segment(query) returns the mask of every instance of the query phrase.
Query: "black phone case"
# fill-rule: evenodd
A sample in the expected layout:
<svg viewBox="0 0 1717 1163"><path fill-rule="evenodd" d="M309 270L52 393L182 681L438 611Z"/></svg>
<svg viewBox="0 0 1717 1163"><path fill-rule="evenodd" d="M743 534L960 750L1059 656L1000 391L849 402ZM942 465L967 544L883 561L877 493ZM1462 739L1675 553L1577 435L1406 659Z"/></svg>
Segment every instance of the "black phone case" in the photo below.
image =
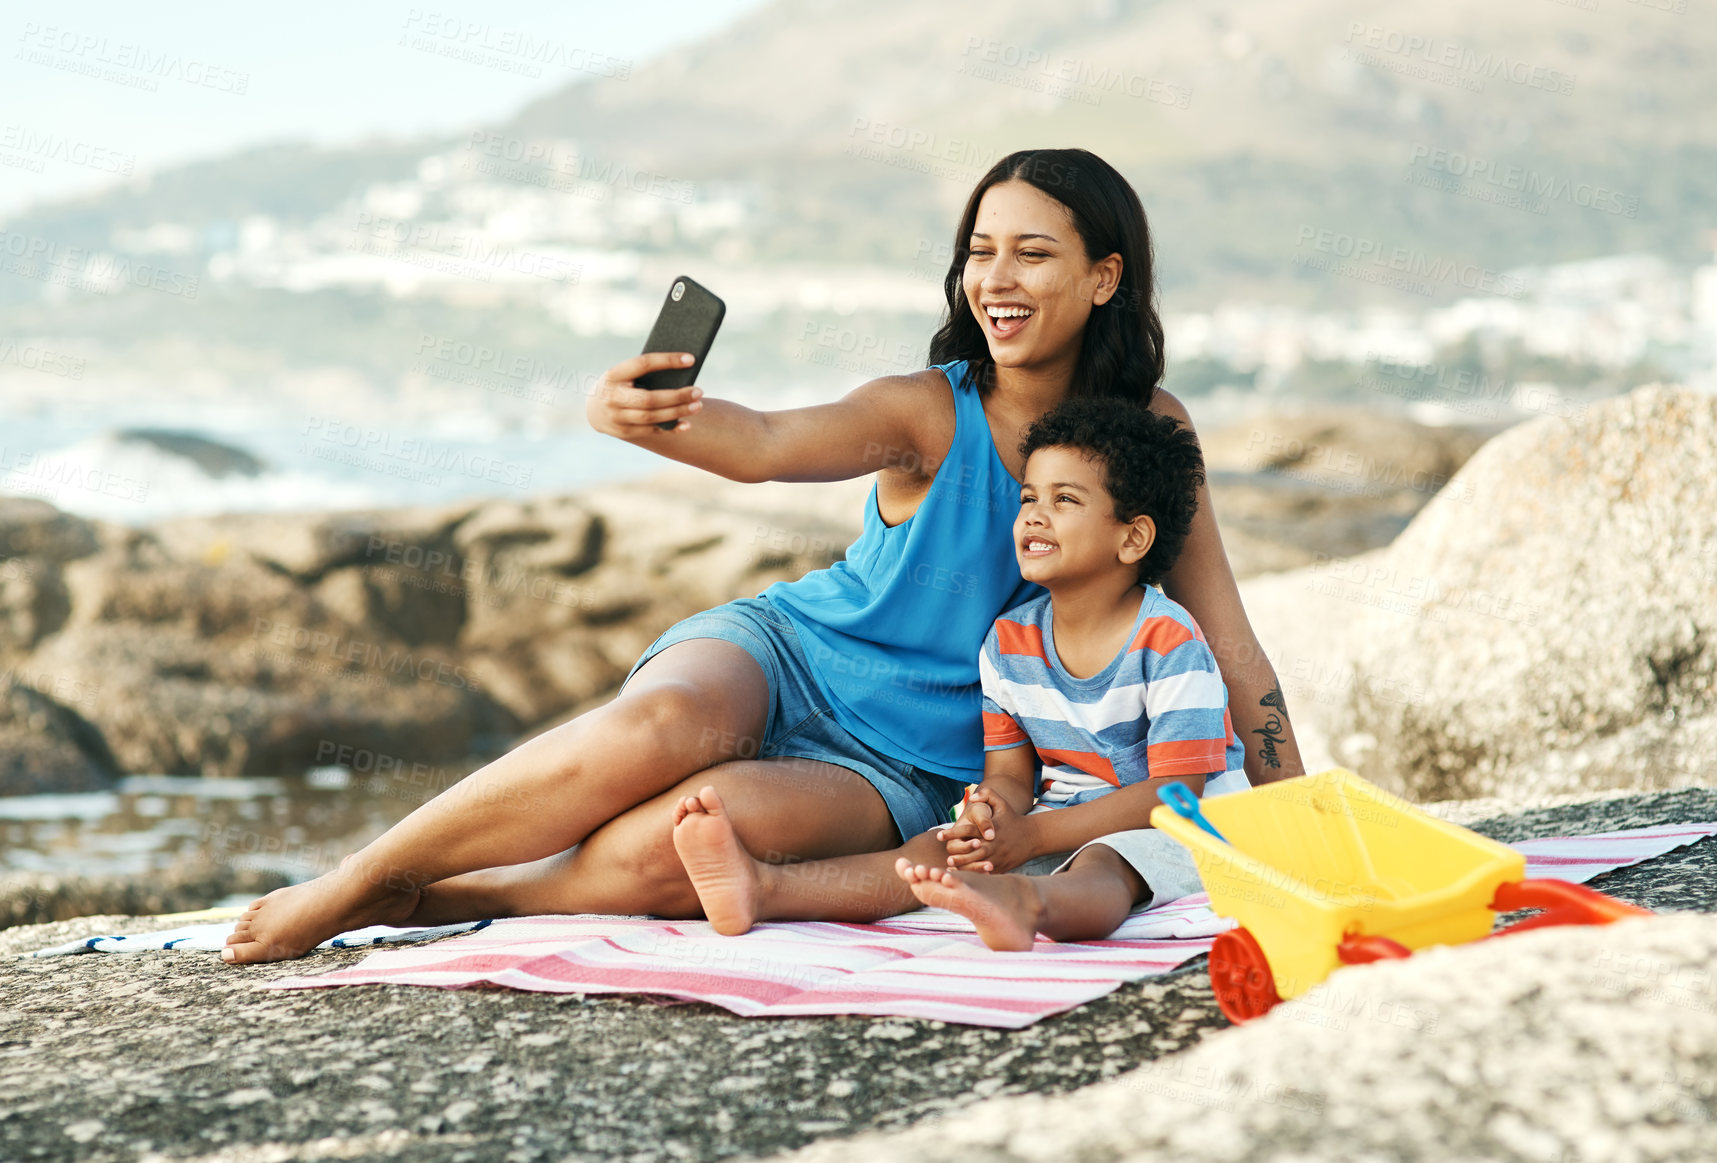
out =
<svg viewBox="0 0 1717 1163"><path fill-rule="evenodd" d="M638 377L634 382L636 386L654 390L682 388L695 382L725 314L725 304L721 299L687 276L679 276L673 283L643 348L643 352L688 351L694 355L694 362L687 367L664 369ZM656 426L663 430L672 430L678 421L663 421ZM673 296L674 288L683 285L684 289L677 302Z"/></svg>

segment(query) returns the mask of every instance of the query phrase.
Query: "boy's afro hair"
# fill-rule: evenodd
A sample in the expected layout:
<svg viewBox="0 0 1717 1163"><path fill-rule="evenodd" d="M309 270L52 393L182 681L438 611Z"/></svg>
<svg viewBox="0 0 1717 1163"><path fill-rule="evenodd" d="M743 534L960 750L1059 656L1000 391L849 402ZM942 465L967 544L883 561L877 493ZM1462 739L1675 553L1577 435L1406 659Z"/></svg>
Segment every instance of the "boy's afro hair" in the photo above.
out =
<svg viewBox="0 0 1717 1163"><path fill-rule="evenodd" d="M1031 423L1019 448L1023 459L1042 448L1055 447L1073 449L1103 464L1106 487L1113 500L1115 520L1126 523L1143 513L1153 518L1157 537L1139 564L1139 581L1156 586L1173 566L1183 547L1197 509L1197 489L1206 481L1201 452L1193 431L1172 417L1151 412L1146 406L1126 399L1079 397L1066 400Z"/></svg>

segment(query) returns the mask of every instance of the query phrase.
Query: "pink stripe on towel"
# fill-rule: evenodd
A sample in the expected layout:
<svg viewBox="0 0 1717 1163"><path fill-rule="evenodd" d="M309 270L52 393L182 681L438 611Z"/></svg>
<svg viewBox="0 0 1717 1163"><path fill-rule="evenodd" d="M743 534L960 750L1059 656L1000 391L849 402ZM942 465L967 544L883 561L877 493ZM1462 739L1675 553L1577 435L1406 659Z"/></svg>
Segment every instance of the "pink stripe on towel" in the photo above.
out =
<svg viewBox="0 0 1717 1163"><path fill-rule="evenodd" d="M641 994L707 1002L744 1016L889 1015L1016 1029L1107 994L1124 983L1167 972L1204 952L1230 922L1211 913L1203 893L1133 915L1106 941L1061 944L1040 940L1029 953L999 953L986 949L963 918L938 910L922 910L871 926L818 922L762 924L742 937L719 937L706 923L587 915L514 918L442 942L377 951L350 968L274 981L263 988L311 988L358 984L418 985L454 988L486 984L540 992ZM1583 881L1717 833L1717 823L1674 825L1590 836L1525 841L1513 845L1527 855L1527 876Z"/></svg>

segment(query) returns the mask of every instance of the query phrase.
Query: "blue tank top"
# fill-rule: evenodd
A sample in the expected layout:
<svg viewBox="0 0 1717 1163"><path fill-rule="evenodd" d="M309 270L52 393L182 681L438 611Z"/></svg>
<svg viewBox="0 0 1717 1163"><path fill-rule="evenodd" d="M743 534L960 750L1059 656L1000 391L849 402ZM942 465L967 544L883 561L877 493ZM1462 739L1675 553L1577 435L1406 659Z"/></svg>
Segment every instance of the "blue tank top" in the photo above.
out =
<svg viewBox="0 0 1717 1163"><path fill-rule="evenodd" d="M913 516L893 527L883 524L873 484L859 537L847 548L845 560L769 586L761 594L794 623L829 712L848 732L885 755L963 782L981 779L984 763L979 658L988 629L1000 614L1048 590L1020 576L1012 536L1020 489L996 449L979 396L964 359L937 365L952 386L956 418L954 440Z"/></svg>

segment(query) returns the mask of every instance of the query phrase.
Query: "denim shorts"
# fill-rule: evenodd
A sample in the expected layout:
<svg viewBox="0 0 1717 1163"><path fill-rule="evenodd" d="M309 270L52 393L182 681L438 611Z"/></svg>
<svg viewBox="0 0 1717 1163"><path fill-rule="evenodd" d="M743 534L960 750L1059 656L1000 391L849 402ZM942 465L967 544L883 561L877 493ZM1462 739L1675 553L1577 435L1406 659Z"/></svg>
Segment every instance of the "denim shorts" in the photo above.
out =
<svg viewBox="0 0 1717 1163"><path fill-rule="evenodd" d="M695 638L713 638L737 644L761 665L770 693L763 737L755 758L802 757L838 765L858 773L881 795L902 838L912 836L948 821L950 809L961 798L965 784L879 752L847 732L831 714L813 675L796 629L786 615L763 597L741 597L685 618L664 631L633 664L621 686L650 658L673 643Z"/></svg>

